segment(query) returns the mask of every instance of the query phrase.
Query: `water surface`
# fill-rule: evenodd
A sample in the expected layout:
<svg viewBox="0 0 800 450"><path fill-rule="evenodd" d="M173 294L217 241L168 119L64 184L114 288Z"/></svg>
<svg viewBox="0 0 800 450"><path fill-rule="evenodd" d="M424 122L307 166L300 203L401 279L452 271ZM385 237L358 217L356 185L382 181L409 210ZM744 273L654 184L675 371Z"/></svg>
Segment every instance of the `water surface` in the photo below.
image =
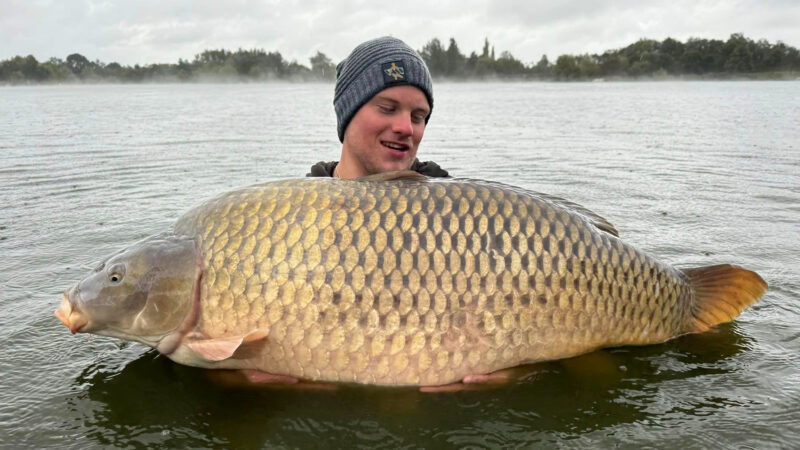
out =
<svg viewBox="0 0 800 450"><path fill-rule="evenodd" d="M4 446L51 447L392 447L577 447L786 448L800 441L800 302L800 82L663 82L623 83L437 84L435 108L418 156L436 161L457 176L496 180L560 196L585 205L614 223L624 240L681 268L733 262L759 272L771 285L763 299L732 322L700 335L685 336L661 345L604 350L573 359L523 367L514 382L502 387L454 393L424 394L413 389L343 386L334 391L240 385L213 372L177 365L141 345L84 335L73 336L52 316L63 290L84 276L103 257L146 236L166 230L189 207L216 194L248 184L304 175L312 163L338 157L331 85L287 84L47 86L0 88L0 336L4 350L0 365L0 439Z"/></svg>

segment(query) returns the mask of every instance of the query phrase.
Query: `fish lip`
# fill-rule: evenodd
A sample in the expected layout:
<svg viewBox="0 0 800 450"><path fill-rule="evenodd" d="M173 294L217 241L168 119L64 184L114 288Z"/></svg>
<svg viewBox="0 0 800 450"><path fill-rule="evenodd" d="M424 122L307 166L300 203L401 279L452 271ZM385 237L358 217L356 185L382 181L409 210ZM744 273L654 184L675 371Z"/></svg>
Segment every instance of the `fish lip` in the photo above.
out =
<svg viewBox="0 0 800 450"><path fill-rule="evenodd" d="M62 301L55 313L55 315L63 325L67 327L73 335L74 334L84 331L88 325L88 320L85 316L75 309L69 295L73 291L68 289L62 296Z"/></svg>

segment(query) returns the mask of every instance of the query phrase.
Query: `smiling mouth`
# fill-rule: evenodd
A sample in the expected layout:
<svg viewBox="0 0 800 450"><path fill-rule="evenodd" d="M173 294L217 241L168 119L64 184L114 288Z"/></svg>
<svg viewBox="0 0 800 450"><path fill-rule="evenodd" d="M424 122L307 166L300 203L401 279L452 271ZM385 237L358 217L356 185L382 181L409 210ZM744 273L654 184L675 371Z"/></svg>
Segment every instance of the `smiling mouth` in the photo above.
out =
<svg viewBox="0 0 800 450"><path fill-rule="evenodd" d="M391 142L385 141L381 141L381 144L386 147L392 150L399 151L408 151L410 147L407 145Z"/></svg>

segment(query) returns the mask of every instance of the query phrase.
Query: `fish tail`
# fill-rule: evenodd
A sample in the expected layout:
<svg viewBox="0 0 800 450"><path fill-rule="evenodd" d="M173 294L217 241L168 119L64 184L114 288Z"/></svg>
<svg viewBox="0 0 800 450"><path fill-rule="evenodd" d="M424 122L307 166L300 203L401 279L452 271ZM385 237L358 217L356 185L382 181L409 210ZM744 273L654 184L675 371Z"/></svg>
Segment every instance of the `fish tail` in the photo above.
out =
<svg viewBox="0 0 800 450"><path fill-rule="evenodd" d="M741 313L744 309L758 300L767 289L767 283L755 272L734 265L726 264L688 269L684 269L683 273L688 276L689 283L693 290L695 299L691 321L688 327L688 332L703 332L718 324L731 321Z"/></svg>

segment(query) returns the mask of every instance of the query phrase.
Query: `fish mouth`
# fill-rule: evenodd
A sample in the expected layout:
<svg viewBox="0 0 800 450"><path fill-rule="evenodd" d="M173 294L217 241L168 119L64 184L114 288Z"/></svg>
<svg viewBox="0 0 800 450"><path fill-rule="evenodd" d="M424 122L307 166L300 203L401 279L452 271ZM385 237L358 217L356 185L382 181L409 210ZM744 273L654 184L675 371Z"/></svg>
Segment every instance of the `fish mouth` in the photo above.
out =
<svg viewBox="0 0 800 450"><path fill-rule="evenodd" d="M55 316L69 329L72 334L82 332L88 324L88 319L82 314L79 311L75 310L66 293L62 297L62 301L59 307L55 312Z"/></svg>

